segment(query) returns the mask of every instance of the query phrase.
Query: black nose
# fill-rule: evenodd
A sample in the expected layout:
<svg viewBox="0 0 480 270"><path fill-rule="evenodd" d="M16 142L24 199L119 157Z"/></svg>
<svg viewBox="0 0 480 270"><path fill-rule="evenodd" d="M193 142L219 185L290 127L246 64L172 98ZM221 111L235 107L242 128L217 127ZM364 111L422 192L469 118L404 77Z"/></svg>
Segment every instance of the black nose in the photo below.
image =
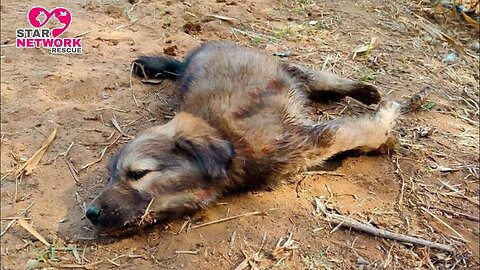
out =
<svg viewBox="0 0 480 270"><path fill-rule="evenodd" d="M100 216L101 210L100 208L96 206L90 205L86 210L86 216L95 226L98 222L99 216Z"/></svg>

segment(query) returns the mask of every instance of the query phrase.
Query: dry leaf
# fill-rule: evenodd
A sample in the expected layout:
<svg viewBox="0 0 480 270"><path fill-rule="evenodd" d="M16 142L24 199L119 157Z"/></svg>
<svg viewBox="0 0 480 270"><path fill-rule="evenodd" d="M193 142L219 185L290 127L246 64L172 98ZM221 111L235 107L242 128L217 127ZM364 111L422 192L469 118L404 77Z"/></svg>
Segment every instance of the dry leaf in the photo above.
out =
<svg viewBox="0 0 480 270"><path fill-rule="evenodd" d="M465 13L462 13L463 17L467 23L477 28L480 28L480 26L478 22Z"/></svg>
<svg viewBox="0 0 480 270"><path fill-rule="evenodd" d="M112 118L111 121L111 122L113 125L119 132L121 134L124 136L129 136L124 133L116 120L116 118Z"/></svg>
<svg viewBox="0 0 480 270"><path fill-rule="evenodd" d="M39 149L16 171L15 176L15 177L19 177L22 174L29 175L38 164L47 149L54 139L57 131L57 127L55 127L50 133Z"/></svg>
<svg viewBox="0 0 480 270"><path fill-rule="evenodd" d="M444 41L448 43L452 46L459 52L460 52L465 55L465 52L461 44L457 41L444 33L437 28L431 23L427 20L420 16L415 14L415 15L420 21L419 23L421 27L433 37L435 38L439 38Z"/></svg>
<svg viewBox="0 0 480 270"><path fill-rule="evenodd" d="M370 42L368 45L364 45L359 47L353 51L353 58L354 60L357 55L358 54L367 53L378 45L378 41L376 37L372 37Z"/></svg>
<svg viewBox="0 0 480 270"><path fill-rule="evenodd" d="M41 242L45 244L48 247L51 245L29 224L22 218L19 218L16 222L20 225L36 238Z"/></svg>

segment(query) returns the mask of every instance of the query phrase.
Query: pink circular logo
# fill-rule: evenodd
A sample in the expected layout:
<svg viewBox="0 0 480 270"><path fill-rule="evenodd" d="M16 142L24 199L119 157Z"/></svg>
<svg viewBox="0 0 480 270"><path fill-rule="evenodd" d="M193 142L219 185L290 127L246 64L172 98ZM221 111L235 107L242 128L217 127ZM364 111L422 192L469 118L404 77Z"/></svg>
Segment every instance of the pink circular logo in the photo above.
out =
<svg viewBox="0 0 480 270"><path fill-rule="evenodd" d="M49 22L52 17L55 17L59 23L63 24L63 26L52 29L51 32L52 36L55 38L59 36L68 29L72 21L72 17L71 13L68 9L61 7L57 7L50 11L50 12L46 9L40 6L35 6L29 10L28 14L28 18L29 22L32 26L36 28L40 28L44 26ZM44 18L39 18L41 14L45 15Z"/></svg>

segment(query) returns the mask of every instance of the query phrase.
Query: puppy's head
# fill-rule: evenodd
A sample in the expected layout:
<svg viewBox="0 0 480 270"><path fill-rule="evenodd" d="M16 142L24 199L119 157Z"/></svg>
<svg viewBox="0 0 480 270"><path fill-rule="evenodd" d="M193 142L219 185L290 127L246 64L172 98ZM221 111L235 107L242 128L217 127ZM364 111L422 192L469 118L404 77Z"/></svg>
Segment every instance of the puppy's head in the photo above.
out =
<svg viewBox="0 0 480 270"><path fill-rule="evenodd" d="M167 124L148 129L123 147L111 158L109 166L110 176L108 183L100 193L87 208L86 213L87 218L101 229L108 232L121 232L140 228L153 223L191 212L205 206L220 195L223 191L227 184L227 171L235 152L230 142L221 139L217 131L201 119L185 113L180 113Z"/></svg>

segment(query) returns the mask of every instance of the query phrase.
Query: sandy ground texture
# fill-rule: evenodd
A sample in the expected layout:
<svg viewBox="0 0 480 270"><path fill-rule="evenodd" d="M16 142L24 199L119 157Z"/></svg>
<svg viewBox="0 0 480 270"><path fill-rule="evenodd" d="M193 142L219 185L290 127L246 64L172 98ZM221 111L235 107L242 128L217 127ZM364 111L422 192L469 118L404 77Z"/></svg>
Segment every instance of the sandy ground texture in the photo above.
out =
<svg viewBox="0 0 480 270"><path fill-rule="evenodd" d="M65 5L73 13L73 23L63 37L82 36L84 53L80 55L53 55L46 49L15 49L15 29L28 26L26 14L33 1L1 1L1 234L1 269L319 269L478 269L479 265L479 125L479 85L478 30L443 8L432 8L429 1L384 0L358 1L269 0L163 1L142 0L134 5L126 0L41 1L47 9ZM432 90L418 111L400 117L394 134L399 140L394 151L387 154L345 158L333 172L303 174L274 191L255 190L228 196L201 213L158 226L142 234L123 238L103 238L97 236L83 214L83 209L105 183L107 177L106 162L113 152L144 128L164 123L174 116L179 100L171 81L149 86L129 77L131 61L140 54L165 53L181 58L186 52L206 40L228 39L319 69L330 70L356 80L362 80L377 85L385 98L408 98L426 86ZM336 226L316 209L315 198L325 201L328 212L342 215L384 230L422 238L450 246L455 252L415 246ZM346 115L358 115L375 109L348 99L326 105L312 104L312 116L319 120ZM33 156L42 158L29 175L17 175L17 170ZM259 210L261 215L245 216L199 228L193 226ZM42 155L33 155L56 127L56 136ZM371 43L373 47L352 57L355 50Z"/></svg>

